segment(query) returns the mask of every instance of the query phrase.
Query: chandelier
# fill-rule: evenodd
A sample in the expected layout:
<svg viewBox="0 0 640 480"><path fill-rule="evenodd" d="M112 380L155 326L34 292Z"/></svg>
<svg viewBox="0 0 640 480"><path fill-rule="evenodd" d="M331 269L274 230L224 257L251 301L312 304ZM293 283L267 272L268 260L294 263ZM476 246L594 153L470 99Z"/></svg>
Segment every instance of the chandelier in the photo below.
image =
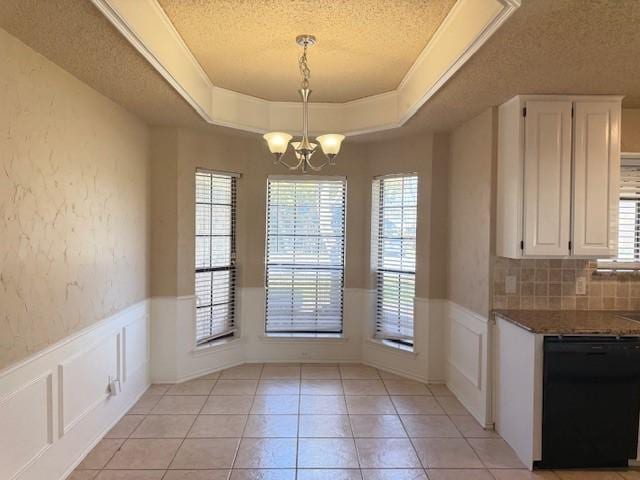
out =
<svg viewBox="0 0 640 480"><path fill-rule="evenodd" d="M339 153L341 144L345 137L339 134L327 134L316 137L316 143L309 141L308 134L308 102L311 91L309 87L310 70L307 60L307 48L316 44L316 37L306 34L296 37L296 43L303 48L303 52L299 59L299 66L302 77L301 87L298 91L303 103L303 120L302 137L299 141L291 142L297 163L291 164L284 161L283 157L293 136L283 132L270 132L263 136L267 143L270 151L274 157L274 164L282 164L290 170L296 170L301 169L303 173L307 173L309 167L312 171L320 171L326 164L335 165L335 157ZM311 164L311 158L319 145L327 159L322 163L317 165Z"/></svg>

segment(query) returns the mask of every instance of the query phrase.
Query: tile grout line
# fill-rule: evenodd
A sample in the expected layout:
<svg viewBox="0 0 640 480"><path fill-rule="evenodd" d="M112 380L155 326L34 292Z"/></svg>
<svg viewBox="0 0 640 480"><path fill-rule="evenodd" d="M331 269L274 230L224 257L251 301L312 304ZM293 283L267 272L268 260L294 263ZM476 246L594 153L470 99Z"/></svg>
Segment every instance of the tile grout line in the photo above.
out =
<svg viewBox="0 0 640 480"><path fill-rule="evenodd" d="M153 408L159 403L164 396L163 393L158 400L154 405L150 407L146 414L143 415L144 418L142 420L130 434L124 439L122 441L118 447L104 464L98 471L97 477L102 473L128 440L132 437L131 436L140 425L148 416ZM104 436L100 441L104 440ZM127 412L123 417L127 415L128 411ZM142 394L146 393L146 391Z"/></svg>
<svg viewBox="0 0 640 480"><path fill-rule="evenodd" d="M351 426L351 418L346 401L346 391L344 383L344 378L341 378L341 382L344 400L349 422L349 427L351 430L352 436L352 440L354 448L356 455L356 460L358 463L358 470L362 479L363 477L362 470L362 466L360 460L360 456L358 446L355 437L353 437L353 430ZM341 376L342 377L342 369L339 369Z"/></svg>
<svg viewBox="0 0 640 480"><path fill-rule="evenodd" d="M385 382L383 379L382 383L389 396L390 401L406 435L412 448L418 462L422 467L422 472L426 475L426 469L414 445L413 440L410 436L408 431L407 431L401 416ZM432 392L428 388L427 386L427 391Z"/></svg>
<svg viewBox="0 0 640 480"><path fill-rule="evenodd" d="M207 402L206 398L196 415L196 416L191 426L180 443L174 454L168 464L165 472L163 475L163 479L167 474L167 473L178 454L185 442L188 436L188 434ZM214 387L218 383L218 379L216 379L209 392L210 394ZM165 392L166 397L170 389Z"/></svg>
<svg viewBox="0 0 640 480"><path fill-rule="evenodd" d="M236 449L233 460L232 460L229 473L229 479L233 472L238 456L239 451L245 437L244 436L249 420L253 406L255 403L256 393L258 386L256 384L256 389L253 394L251 404L247 413L245 421ZM262 375L264 368L264 364L260 364L260 369L258 375L258 385Z"/></svg>
<svg viewBox="0 0 640 480"><path fill-rule="evenodd" d="M356 378L350 379L343 376L342 369L338 367L340 374L340 384L342 388L342 395L329 395L338 397L342 399L346 407L346 401L345 380L356 380L381 382L385 392L384 397L388 398L395 413L395 417L399 419L406 437L389 437L385 436L381 437L377 436L371 437L357 437L365 439L369 438L373 439L386 438L405 438L409 439L412 448L418 459L423 471L427 470L417 454L417 451L413 442L414 438L410 436L395 403L384 377L381 377L379 369L374 369L376 373L376 378ZM131 439L134 434L148 418L154 415L153 411L162 400L168 397L175 397L196 396L188 393L184 395L169 395L172 387L168 387L163 394L157 395L158 399L155 403L146 409L146 413L141 414L125 412L124 418L128 415L135 416L141 416L142 420L127 435L122 437L122 442L118 448L110 457L101 469L97 469L98 475L104 470L109 470L105 468L126 442ZM424 385L430 395L411 394L407 394L408 396L419 397L432 397L442 409L447 419L452 422L456 431L464 438L465 442L478 458L483 467L475 467L470 470L480 469L488 472L493 479L495 477L489 468L477 453L476 449L470 443L469 438L486 438L484 437L471 437L467 438L459 427L453 421L453 414L446 411L439 398L440 396L433 395L428 385L422 382L417 383ZM261 364L256 387L248 413L234 453L234 457L227 477L232 474L239 451L240 446L245 436L247 426L257 395L257 390L262 380L272 380L275 382L281 381L285 382L293 380L291 377L271 378L267 379L263 378L265 365ZM296 449L295 471L296 479L300 470L298 461L300 446L302 407L301 403L303 394L303 384L302 372L304 364L298 364L298 369L297 379L298 387L296 396L297 402ZM169 466L172 464L189 435L193 430L196 420L205 414L202 413L209 398L211 398L215 387L222 378L222 371L213 381L207 395L203 395L206 399L195 415L193 421L187 430L179 445L171 459ZM358 414L351 414L347 406L346 413L349 419L348 424L351 434L351 439L354 445L356 452L356 459L358 463L358 467L361 477L363 469L360 460L359 452L356 439L353 428L352 416L357 416ZM151 470L163 470L162 479L169 473L170 469L168 467L164 469L148 469ZM386 470L400 468L400 467L383 467L374 469L378 470ZM364 394L363 397L378 397L380 395ZM277 394L269 394L267 391L266 397L277 397ZM316 394L310 394L310 396L322 397L328 395ZM344 437L309 437L312 438L340 438L344 439ZM169 437L151 437L149 439L166 439ZM266 436L257 438L286 438L284 437L275 437ZM209 438L236 438L234 437L221 437L213 436ZM208 468L199 468L194 470L211 470ZM263 415L279 415L275 413L266 413ZM447 437L423 437L426 438L449 438ZM376 416L384 415L384 413L375 413ZM329 467L329 470L341 467ZM332 379L314 379L317 380L334 380ZM280 395L289 395L287 392ZM231 414L222 414L223 417ZM165 415L172 415L174 414L168 413ZM401 467L403 468L412 468L414 467ZM190 413L184 415L193 415ZM417 412L416 415L422 415ZM268 469L273 467L264 467ZM171 437L178 439L179 437Z"/></svg>

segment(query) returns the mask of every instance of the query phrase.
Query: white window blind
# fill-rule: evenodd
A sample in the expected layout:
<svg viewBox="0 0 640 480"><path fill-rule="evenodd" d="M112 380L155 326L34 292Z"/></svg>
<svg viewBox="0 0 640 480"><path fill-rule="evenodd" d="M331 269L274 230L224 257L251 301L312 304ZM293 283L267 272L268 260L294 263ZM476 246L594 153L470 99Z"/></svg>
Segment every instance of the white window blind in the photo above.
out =
<svg viewBox="0 0 640 480"><path fill-rule="evenodd" d="M267 333L310 334L342 333L345 229L345 204L346 184L343 179L289 179L269 178L268 183L268 200L266 254L266 322L265 329Z"/></svg>
<svg viewBox="0 0 640 480"><path fill-rule="evenodd" d="M636 160L627 160L623 159L621 168L620 185L620 198L618 210L618 251L617 258L598 261L598 268L605 270L640 270L640 162Z"/></svg>
<svg viewBox="0 0 640 480"><path fill-rule="evenodd" d="M195 175L195 284L196 306L196 344L202 344L232 334L235 330L235 279L236 275L235 258L236 195L237 185L237 176L198 169Z"/></svg>
<svg viewBox="0 0 640 480"><path fill-rule="evenodd" d="M372 260L376 284L376 338L392 341L407 345L413 345L416 249L417 197L418 178L414 175L394 175L374 179L372 197Z"/></svg>

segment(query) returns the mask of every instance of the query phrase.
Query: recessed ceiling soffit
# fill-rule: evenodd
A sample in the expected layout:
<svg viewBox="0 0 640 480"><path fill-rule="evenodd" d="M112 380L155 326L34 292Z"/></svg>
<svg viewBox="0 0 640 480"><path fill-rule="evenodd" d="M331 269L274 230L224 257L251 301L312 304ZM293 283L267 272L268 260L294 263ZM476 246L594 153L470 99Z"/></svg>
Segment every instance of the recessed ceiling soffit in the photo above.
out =
<svg viewBox="0 0 640 480"><path fill-rule="evenodd" d="M385 92L345 101L330 103L310 103L310 132L333 131L353 135L397 128L407 122L490 37L520 5L520 0L457 0L441 22L396 88ZM301 104L297 102L268 100L215 85L189 48L157 0L91 0L97 7L125 37L196 111L203 119L212 124L261 133L277 130L296 132L300 128ZM299 33L316 33L291 31L291 40ZM295 71L297 67L292 61L291 70ZM170 0L160 0L168 4L175 4Z"/></svg>

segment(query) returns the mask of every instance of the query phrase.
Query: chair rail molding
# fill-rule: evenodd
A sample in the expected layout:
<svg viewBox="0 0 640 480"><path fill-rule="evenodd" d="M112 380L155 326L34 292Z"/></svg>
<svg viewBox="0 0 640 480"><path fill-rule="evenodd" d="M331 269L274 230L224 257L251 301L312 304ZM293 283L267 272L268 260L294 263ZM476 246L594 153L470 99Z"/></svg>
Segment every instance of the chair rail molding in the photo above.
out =
<svg viewBox="0 0 640 480"><path fill-rule="evenodd" d="M88 452L127 411L149 386L149 301L143 300L75 333L18 363L0 371L0 478L10 480L64 479ZM121 380L121 392L114 396L109 393L109 378Z"/></svg>
<svg viewBox="0 0 640 480"><path fill-rule="evenodd" d="M443 299L415 298L415 339L416 347L414 352L402 351L373 340L375 328L375 290L359 288L344 288L343 335L337 338L307 337L271 337L265 334L265 287L239 287L237 291L237 314L238 336L204 346L195 346L195 296L167 297L152 297L151 302L151 377L154 383L177 383L245 363L293 362L297 363L360 362L409 378L425 382L444 383L446 379L444 342L447 300Z"/></svg>
<svg viewBox="0 0 640 480"><path fill-rule="evenodd" d="M309 107L314 126L312 134L324 131L338 131L347 135L355 135L397 128L403 125L447 82L520 6L521 0L458 0L395 90L343 103L311 103ZM104 15L194 109L203 119L212 124L260 133L277 130L298 132L300 126L298 121L302 107L300 103L270 101L214 86L156 0L90 0Z"/></svg>

